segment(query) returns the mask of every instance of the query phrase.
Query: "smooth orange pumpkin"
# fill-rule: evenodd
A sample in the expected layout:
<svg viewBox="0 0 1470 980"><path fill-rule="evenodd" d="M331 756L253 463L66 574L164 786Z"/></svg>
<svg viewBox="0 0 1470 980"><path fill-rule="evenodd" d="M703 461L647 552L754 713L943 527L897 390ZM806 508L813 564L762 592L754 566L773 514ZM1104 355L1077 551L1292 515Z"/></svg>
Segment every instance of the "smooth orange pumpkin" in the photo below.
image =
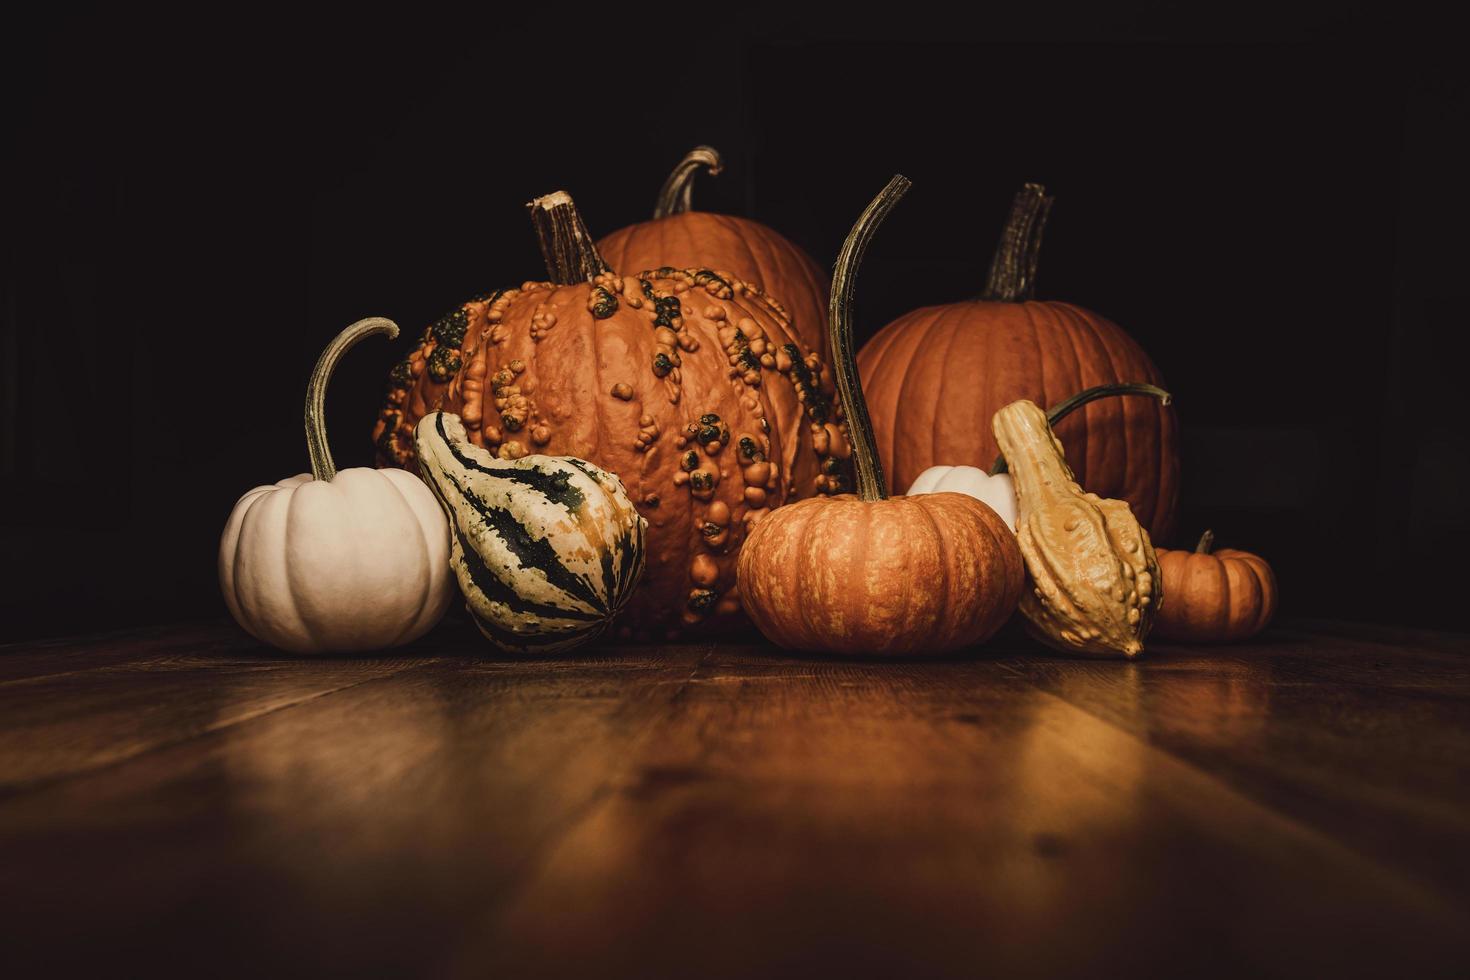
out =
<svg viewBox="0 0 1470 980"><path fill-rule="evenodd" d="M998 630L1017 607L1024 579L1023 559L1014 534L991 507L966 494L940 493L888 498L853 355L851 312L854 275L872 233L909 185L900 175L870 204L846 240L834 274L829 331L840 395L849 424L859 495L807 500L767 513L754 526L738 560L739 584L746 611L768 639L786 648L851 656L939 655L981 642Z"/></svg>
<svg viewBox="0 0 1470 980"><path fill-rule="evenodd" d="M1264 629L1274 614L1278 599L1277 581L1269 564L1257 555L1236 549L1214 550L1214 532L1206 531L1194 551L1157 549L1163 585L1163 600L1158 610L1154 630L1155 637L1192 643L1226 643L1246 639Z"/></svg>
<svg viewBox="0 0 1470 980"><path fill-rule="evenodd" d="M1119 382L1145 382L1163 387L1163 377L1141 347L1113 322L1072 304L1031 300L1043 227L1052 201L1040 186L1028 184L1017 197L991 269L988 286L981 299L914 310L886 326L864 346L857 358L882 458L895 490L906 489L928 467L941 464L987 467L999 452L989 422L998 408L1022 399L1049 406L1082 389ZM1124 498L1153 537L1166 537L1175 516L1179 483L1177 419L1172 408L1149 399L1102 400L1071 416L1055 430L1080 483L1104 498Z"/></svg>
<svg viewBox="0 0 1470 980"><path fill-rule="evenodd" d="M747 218L691 210L693 180L702 170L716 176L724 166L718 151L709 146L699 146L686 155L671 173L660 193L652 220L620 229L597 241L598 250L612 268L621 270L654 269L662 266L721 269L762 288L768 297L775 297L784 308L796 337L806 348L826 357L828 277L805 251L768 226Z"/></svg>
<svg viewBox="0 0 1470 980"><path fill-rule="evenodd" d="M819 357L799 345L783 312L759 288L722 271L664 269L621 276L608 270L568 195L557 192L530 205L552 282L529 282L471 299L428 328L420 344L391 372L386 400L374 432L380 464L414 467L412 427L425 414L439 409L462 417L469 441L509 460L530 453L584 458L617 475L648 525L645 577L618 624L642 632L731 622L738 615L734 565L749 520L800 495L836 492L852 486L849 454L830 373Z"/></svg>

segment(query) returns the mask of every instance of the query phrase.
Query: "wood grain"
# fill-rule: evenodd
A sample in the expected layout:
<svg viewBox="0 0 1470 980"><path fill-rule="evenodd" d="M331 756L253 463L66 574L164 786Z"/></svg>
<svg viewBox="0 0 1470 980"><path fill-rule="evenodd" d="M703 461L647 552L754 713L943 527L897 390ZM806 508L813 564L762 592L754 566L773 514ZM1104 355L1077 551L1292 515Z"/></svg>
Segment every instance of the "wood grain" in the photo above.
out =
<svg viewBox="0 0 1470 980"><path fill-rule="evenodd" d="M1272 632L1251 645L1210 650L1160 647L1136 665L1056 659L1007 638L973 659L874 664L790 658L765 645L612 646L566 660L496 660L460 625L450 624L392 658L284 659L218 624L0 650L0 967L6 977L88 973L211 976L1152 976L1453 975L1470 954L1470 780L1466 778L1470 664L1447 635L1357 638L1321 624Z"/></svg>

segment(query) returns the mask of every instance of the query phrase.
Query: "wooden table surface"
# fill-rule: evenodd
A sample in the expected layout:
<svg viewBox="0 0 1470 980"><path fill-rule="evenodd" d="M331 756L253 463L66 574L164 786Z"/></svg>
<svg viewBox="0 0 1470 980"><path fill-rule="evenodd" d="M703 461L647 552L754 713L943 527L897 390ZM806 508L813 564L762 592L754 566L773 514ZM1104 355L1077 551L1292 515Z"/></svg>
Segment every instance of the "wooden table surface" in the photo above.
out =
<svg viewBox="0 0 1470 980"><path fill-rule="evenodd" d="M28 976L580 976L1470 976L1470 642L1465 637L1316 623L1282 625L1250 645L1215 649L1157 646L1138 664L1051 658L1012 638L966 660L866 663L790 658L763 644L602 647L572 660L499 660L462 624L448 623L415 647L372 659L287 659L223 622L0 648L0 976Z"/></svg>

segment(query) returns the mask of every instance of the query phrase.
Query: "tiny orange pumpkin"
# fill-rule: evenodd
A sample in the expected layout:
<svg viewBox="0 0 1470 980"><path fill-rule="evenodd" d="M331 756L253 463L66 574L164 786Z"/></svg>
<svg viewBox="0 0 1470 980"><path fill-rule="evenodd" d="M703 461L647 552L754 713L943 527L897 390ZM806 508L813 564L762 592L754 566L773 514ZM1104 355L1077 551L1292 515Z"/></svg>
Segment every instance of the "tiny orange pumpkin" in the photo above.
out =
<svg viewBox="0 0 1470 980"><path fill-rule="evenodd" d="M1214 550L1214 532L1206 530L1194 551L1157 549L1164 596L1155 620L1154 635L1163 639L1199 643L1223 643L1243 640L1261 631L1271 620L1277 606L1278 592L1275 576L1269 564L1257 555L1236 549Z"/></svg>

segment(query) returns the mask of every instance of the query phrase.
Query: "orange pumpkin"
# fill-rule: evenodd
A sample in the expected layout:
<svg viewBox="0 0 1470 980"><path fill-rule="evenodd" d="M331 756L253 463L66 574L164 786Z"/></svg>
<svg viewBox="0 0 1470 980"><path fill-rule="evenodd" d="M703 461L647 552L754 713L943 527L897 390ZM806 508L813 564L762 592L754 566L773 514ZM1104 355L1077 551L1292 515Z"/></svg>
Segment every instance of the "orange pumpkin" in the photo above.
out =
<svg viewBox="0 0 1470 980"><path fill-rule="evenodd" d="M885 327L859 353L858 361L883 462L897 490L907 488L926 469L937 464L987 467L999 452L989 422L999 407L1024 399L1047 406L1085 388L1121 382L1144 382L1163 386L1161 374L1138 344L1113 322L1072 304L1031 300L1043 226L1052 202L1040 186L1028 184L1017 197L991 269L988 287L980 299L914 310ZM1149 399L1102 400L1073 415L1055 429L1080 484L1103 497L1125 499L1153 537L1165 537L1174 519L1179 483L1177 420L1172 408Z"/></svg>
<svg viewBox="0 0 1470 980"><path fill-rule="evenodd" d="M1163 587L1163 600L1157 611L1153 635L1170 640L1198 643L1227 643L1245 639L1261 631L1274 615L1278 598L1277 582L1269 563L1255 554L1233 549L1213 550L1214 532L1206 531L1194 551L1157 549Z"/></svg>
<svg viewBox="0 0 1470 980"><path fill-rule="evenodd" d="M718 175L724 163L714 147L698 146L683 158L663 185L652 219L611 233L597 242L598 250L612 268L623 270L653 269L662 267L723 269L740 279L759 285L768 296L778 298L790 320L795 337L805 347L825 357L828 283L826 275L807 253L770 227L746 218L691 210L693 179L702 171Z"/></svg>
<svg viewBox="0 0 1470 980"><path fill-rule="evenodd" d="M533 453L583 458L619 476L648 527L644 582L627 605L620 627L642 631L728 622L739 613L734 564L749 520L798 496L834 492L852 485L846 440L829 372L818 356L801 347L780 307L755 286L721 270L665 268L622 276L608 270L568 195L557 192L530 205L551 280L497 290L463 304L427 329L420 344L391 372L388 393L374 433L381 465L414 466L412 426L431 410L459 414L471 442L507 459Z"/></svg>
<svg viewBox="0 0 1470 980"><path fill-rule="evenodd" d="M848 419L859 495L807 500L765 514L753 528L739 558L739 587L747 612L768 639L786 648L851 656L895 656L945 653L983 641L1001 627L1017 607L1024 579L1023 559L1014 534L991 507L966 494L942 493L888 499L854 360L850 314L854 275L871 234L908 187L908 181L897 176L863 214L844 245L834 277L829 343L834 356L841 401Z"/></svg>

